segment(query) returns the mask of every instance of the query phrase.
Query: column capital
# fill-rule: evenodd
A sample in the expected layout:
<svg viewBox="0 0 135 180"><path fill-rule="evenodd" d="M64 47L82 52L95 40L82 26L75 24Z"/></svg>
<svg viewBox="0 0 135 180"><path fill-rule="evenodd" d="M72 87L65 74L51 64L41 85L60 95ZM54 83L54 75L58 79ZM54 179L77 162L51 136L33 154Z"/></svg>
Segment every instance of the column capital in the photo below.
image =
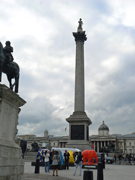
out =
<svg viewBox="0 0 135 180"><path fill-rule="evenodd" d="M82 41L83 42L87 40L87 38L85 32L86 31L81 31L83 32L73 32L73 35L75 38L76 43L78 41Z"/></svg>

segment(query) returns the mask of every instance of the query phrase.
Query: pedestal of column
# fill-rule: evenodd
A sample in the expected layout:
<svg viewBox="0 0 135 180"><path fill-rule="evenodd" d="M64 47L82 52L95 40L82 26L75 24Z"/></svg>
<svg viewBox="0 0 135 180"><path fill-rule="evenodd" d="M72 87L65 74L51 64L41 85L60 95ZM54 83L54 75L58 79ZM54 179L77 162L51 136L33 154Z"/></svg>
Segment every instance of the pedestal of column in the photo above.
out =
<svg viewBox="0 0 135 180"><path fill-rule="evenodd" d="M18 115L20 111L20 107L24 105L26 102L20 97L10 89L7 86L0 84L0 179L5 180L15 179L18 180L23 180L24 178L24 160L21 159L22 151L20 147L15 143L15 135L17 134L18 116Z"/></svg>
<svg viewBox="0 0 135 180"><path fill-rule="evenodd" d="M81 151L89 149L92 149L89 143L89 126L91 123L90 119L87 116L85 112L74 112L70 117L66 119L69 124L69 140L67 144L66 143L66 147L68 147L77 148L81 150Z"/></svg>

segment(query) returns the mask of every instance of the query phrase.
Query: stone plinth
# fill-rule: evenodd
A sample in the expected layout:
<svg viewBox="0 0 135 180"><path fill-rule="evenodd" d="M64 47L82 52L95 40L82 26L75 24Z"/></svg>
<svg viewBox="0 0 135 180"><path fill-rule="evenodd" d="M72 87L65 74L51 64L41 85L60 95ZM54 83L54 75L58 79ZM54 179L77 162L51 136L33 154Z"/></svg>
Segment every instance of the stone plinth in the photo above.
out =
<svg viewBox="0 0 135 180"><path fill-rule="evenodd" d="M5 180L23 180L24 172L24 162L21 158L22 152L21 148L15 143L15 135L17 134L18 116L18 115L20 111L20 107L24 105L26 102L20 97L10 89L7 86L0 84L0 179Z"/></svg>
<svg viewBox="0 0 135 180"><path fill-rule="evenodd" d="M74 112L73 115L72 115L68 118L66 120L69 124L69 140L67 144L66 145L67 149L69 146L69 148L73 147L71 148L77 148L81 150L82 151L88 149L92 149L89 143L89 126L91 123L91 121L87 116L85 112Z"/></svg>

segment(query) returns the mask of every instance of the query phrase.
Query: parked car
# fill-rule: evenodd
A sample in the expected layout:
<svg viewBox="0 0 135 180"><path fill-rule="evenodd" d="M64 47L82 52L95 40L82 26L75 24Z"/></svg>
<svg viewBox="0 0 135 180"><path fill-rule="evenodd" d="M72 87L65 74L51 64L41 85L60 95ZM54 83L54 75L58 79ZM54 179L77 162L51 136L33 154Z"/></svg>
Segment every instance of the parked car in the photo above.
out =
<svg viewBox="0 0 135 180"><path fill-rule="evenodd" d="M105 159L106 164L107 163L111 163L110 164L114 162L114 158L112 157L110 157L105 154L104 153ZM104 154L102 153L97 153L98 161L99 162L101 162L101 154Z"/></svg>
<svg viewBox="0 0 135 180"><path fill-rule="evenodd" d="M106 162L112 164L114 162L114 158L112 157L110 157L106 155Z"/></svg>

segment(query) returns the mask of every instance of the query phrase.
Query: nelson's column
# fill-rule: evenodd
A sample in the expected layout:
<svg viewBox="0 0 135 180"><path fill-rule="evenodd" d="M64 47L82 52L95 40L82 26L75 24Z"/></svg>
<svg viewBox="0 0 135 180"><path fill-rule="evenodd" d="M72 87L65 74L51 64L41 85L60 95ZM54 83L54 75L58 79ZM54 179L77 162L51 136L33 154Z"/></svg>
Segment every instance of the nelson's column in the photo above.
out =
<svg viewBox="0 0 135 180"><path fill-rule="evenodd" d="M85 112L85 101L84 82L84 40L85 42L87 40L86 35L84 30L83 32L82 25L83 23L81 19L79 21L79 25L77 31L78 32L73 32L73 35L75 39L76 43L76 60L75 79L75 96L74 111L72 115L68 118L66 120L69 124L69 140L67 144L66 145L67 149L69 147L73 147L78 148L83 151L84 150L88 149L92 149L89 143L89 126L92 122L91 121L87 116Z"/></svg>

